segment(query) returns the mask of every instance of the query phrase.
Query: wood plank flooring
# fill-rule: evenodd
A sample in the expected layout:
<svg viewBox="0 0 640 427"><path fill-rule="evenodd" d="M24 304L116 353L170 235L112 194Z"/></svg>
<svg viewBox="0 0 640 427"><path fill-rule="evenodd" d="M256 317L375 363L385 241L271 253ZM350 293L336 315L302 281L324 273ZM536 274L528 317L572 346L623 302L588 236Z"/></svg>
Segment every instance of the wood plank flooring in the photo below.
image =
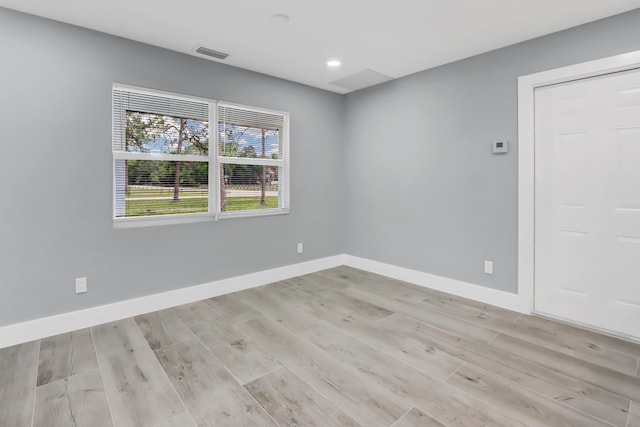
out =
<svg viewBox="0 0 640 427"><path fill-rule="evenodd" d="M0 350L0 426L23 427L79 427L312 426L412 427L417 426L600 426L640 427L640 345L545 319L520 314L347 267L339 267L253 289L69 333Z"/></svg>

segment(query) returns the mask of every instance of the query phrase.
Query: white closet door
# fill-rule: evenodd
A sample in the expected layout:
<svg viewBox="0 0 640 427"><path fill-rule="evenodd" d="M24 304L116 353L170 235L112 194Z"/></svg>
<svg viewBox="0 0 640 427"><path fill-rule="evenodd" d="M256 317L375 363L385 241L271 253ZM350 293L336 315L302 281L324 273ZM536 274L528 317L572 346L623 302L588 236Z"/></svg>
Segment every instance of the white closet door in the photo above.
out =
<svg viewBox="0 0 640 427"><path fill-rule="evenodd" d="M640 69L536 89L535 97L535 311L619 334L640 339Z"/></svg>

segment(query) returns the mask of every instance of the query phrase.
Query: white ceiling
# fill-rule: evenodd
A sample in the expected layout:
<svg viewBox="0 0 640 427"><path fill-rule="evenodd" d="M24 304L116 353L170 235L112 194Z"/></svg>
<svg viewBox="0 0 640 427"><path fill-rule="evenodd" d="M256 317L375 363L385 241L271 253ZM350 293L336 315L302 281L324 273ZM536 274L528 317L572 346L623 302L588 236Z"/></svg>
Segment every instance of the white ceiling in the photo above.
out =
<svg viewBox="0 0 640 427"><path fill-rule="evenodd" d="M351 91L329 83L367 69L395 78L529 39L640 7L640 0L326 0L319 1L307 0L183 0L179 1L155 0L0 0L1 6L198 56L194 51L198 45L231 54L224 63L344 94ZM343 64L334 70L326 66L326 60L339 57ZM276 14L287 14L290 18L288 23L277 22L271 17Z"/></svg>

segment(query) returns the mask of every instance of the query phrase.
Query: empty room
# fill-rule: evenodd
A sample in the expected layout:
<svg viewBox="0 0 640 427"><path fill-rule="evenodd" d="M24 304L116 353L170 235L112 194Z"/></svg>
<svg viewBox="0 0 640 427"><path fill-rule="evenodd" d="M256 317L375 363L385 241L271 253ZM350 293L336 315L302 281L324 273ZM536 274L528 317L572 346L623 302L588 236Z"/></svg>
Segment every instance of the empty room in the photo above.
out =
<svg viewBox="0 0 640 427"><path fill-rule="evenodd" d="M0 0L0 138L2 149L0 215L0 427L358 426L363 427L461 426L597 426L640 427L640 0L281 1L152 1Z"/></svg>

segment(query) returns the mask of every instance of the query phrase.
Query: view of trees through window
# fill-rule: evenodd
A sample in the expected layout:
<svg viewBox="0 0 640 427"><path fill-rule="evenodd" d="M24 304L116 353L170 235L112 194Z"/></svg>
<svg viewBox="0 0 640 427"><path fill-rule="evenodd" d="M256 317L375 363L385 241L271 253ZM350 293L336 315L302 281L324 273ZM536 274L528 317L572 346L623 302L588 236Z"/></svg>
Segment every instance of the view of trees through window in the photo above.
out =
<svg viewBox="0 0 640 427"><path fill-rule="evenodd" d="M126 124L125 129L124 152L156 155L163 160L151 160L147 157L139 160L116 160L116 168L124 177L124 217L209 212L209 125L207 121L127 110L125 114ZM218 151L220 158L228 158L230 163L221 160L220 175L220 212L279 208L279 166L252 163L249 159L281 159L280 129L264 129L220 122L218 128L220 145ZM231 159L245 159L243 163L231 163ZM171 160L167 160L161 155L170 155ZM184 156L185 160L180 160L174 156Z"/></svg>
<svg viewBox="0 0 640 427"><path fill-rule="evenodd" d="M271 165L263 165L225 162L224 158L263 159L281 159L280 137L279 130L251 127L221 122L218 126L219 134L219 156L223 158L220 178L221 186L220 203L221 211L274 208L278 208L278 199L279 167Z"/></svg>
<svg viewBox="0 0 640 427"><path fill-rule="evenodd" d="M287 213L289 208L288 113L154 90L114 84L112 101L113 111L112 145L114 173L113 220L135 217L143 221L147 218L178 214L205 214L216 218L276 213ZM171 220L180 222L184 219L178 217Z"/></svg>
<svg viewBox="0 0 640 427"><path fill-rule="evenodd" d="M126 111L125 152L162 155L193 156L201 156L203 161L157 160L124 160L125 188L125 216L142 216L187 213L208 212L209 150L209 126L207 121L132 111Z"/></svg>

